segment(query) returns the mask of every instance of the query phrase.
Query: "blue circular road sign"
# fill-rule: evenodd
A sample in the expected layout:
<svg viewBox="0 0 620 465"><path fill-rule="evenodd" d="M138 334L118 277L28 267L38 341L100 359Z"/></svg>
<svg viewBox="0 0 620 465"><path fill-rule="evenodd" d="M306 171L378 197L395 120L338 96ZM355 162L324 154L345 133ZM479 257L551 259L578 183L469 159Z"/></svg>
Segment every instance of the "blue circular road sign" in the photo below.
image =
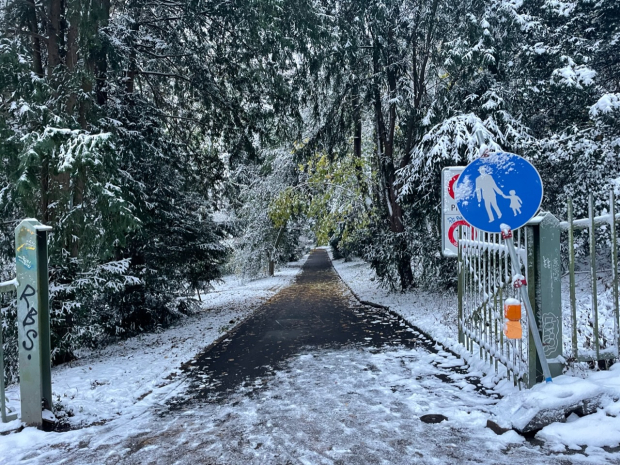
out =
<svg viewBox="0 0 620 465"><path fill-rule="evenodd" d="M461 214L472 226L486 232L495 233L501 232L501 225L506 224L513 230L522 227L536 214L541 204L543 193L543 187L541 177L533 165L518 155L500 152L472 161L465 169L459 177L454 190L456 203Z"/></svg>

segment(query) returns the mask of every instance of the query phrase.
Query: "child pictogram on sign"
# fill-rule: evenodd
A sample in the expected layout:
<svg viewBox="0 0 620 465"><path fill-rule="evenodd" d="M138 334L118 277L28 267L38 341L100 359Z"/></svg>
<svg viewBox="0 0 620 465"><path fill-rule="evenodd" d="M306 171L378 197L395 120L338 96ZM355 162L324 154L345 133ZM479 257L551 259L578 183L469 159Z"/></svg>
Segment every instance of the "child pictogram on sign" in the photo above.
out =
<svg viewBox="0 0 620 465"><path fill-rule="evenodd" d="M515 190L511 190L510 189L508 198L510 199L510 207L513 211L515 217L516 216L521 213L521 208L522 202L520 198L516 195L516 191Z"/></svg>

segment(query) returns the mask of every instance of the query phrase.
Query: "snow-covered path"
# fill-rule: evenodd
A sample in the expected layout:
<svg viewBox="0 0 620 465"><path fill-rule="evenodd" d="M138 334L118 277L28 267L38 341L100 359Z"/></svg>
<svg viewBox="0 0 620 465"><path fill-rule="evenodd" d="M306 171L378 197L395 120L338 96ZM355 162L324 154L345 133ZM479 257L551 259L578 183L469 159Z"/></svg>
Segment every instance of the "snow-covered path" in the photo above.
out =
<svg viewBox="0 0 620 465"><path fill-rule="evenodd" d="M449 361L449 354L432 355L423 350L349 348L345 350L326 350L297 356L274 377L265 381L266 387L249 396L241 390L235 393L223 404L198 402L181 411L169 411L163 407L122 424L112 424L84 431L78 444L75 440L57 442L45 457L46 462L62 459L64 463L145 463L274 464L297 463L311 464L504 463L557 463L556 458L544 456L515 433L498 436L485 427L490 400L473 392L468 383L447 384L436 377L447 372L433 365L434 360ZM438 424L424 424L419 417L429 413L442 413L449 420Z"/></svg>
<svg viewBox="0 0 620 465"><path fill-rule="evenodd" d="M277 368L226 392L225 398L195 397L195 376L180 376L180 363L197 356L195 339L217 325L227 321L226 306L241 312L233 302L244 296L237 287L221 294L220 300L226 304L211 318L196 318L188 325L124 344L132 349L95 354L82 360L79 367L59 369L55 374L55 394L74 392L74 399L65 399L66 406L84 406L85 412L75 414L91 426L62 433L45 433L32 428L0 437L0 463L135 464L141 463L180 464L432 464L477 463L488 464L613 463L612 455L555 453L543 443L532 444L511 430L500 437L485 426L494 416L495 399L477 392L467 373L459 373L463 361L438 346L429 351L421 334L419 345L377 345L367 341L302 348L289 355ZM435 424L424 423L420 418L429 414L443 414L448 420ZM371 309L368 314L379 325L395 318L385 311L381 322ZM171 344L139 344L155 336ZM257 301L246 294L244 304L255 308ZM255 295L270 296L255 283ZM348 290L341 283L340 295L349 299ZM351 301L354 311L361 312L356 303ZM114 410L97 413L97 408ZM80 385L73 392L70 384Z"/></svg>

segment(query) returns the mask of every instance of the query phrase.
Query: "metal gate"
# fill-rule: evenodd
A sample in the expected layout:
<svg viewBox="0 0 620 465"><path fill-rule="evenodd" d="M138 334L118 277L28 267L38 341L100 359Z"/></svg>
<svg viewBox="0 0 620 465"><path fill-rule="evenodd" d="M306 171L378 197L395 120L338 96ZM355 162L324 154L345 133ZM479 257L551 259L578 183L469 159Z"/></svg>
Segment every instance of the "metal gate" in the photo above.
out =
<svg viewBox="0 0 620 465"><path fill-rule="evenodd" d="M602 205L603 213L596 217L594 198L590 195L588 218L573 220L572 201L568 202L568 221L560 222L551 213L541 213L515 233L515 245L521 264L521 273L527 279L529 302L533 309L545 356L553 376L559 375L567 362L582 362L599 363L620 357L620 319L617 222L620 217L616 212L614 196L611 192L608 205ZM541 380L541 369L532 335L528 330L527 314L522 314L523 338L515 340L506 340L503 331L504 320L503 303L508 297L516 297L509 252L500 235L468 230L460 231L458 255L458 321L459 341L471 352L487 363L488 371L495 371L497 376L513 380L516 385L530 387ZM576 296L577 276L589 280L589 286L582 286L579 303ZM578 242L582 253L581 264L585 269L578 270L575 252ZM562 285L562 262L565 270L564 289ZM562 256L561 243L565 248Z"/></svg>
<svg viewBox="0 0 620 465"><path fill-rule="evenodd" d="M490 364L498 377L512 379L515 385L529 386L529 342L527 337L512 340L505 338L503 330L504 323L503 304L507 298L516 296L512 280L512 265L508 249L500 235L475 230L465 236L465 231L460 232L458 256L459 269L458 294L458 320L459 340L472 354L477 353L480 359ZM528 235L520 229L515 236L515 247L523 266L522 273L528 281ZM525 336L527 329L527 315L523 314L521 323Z"/></svg>

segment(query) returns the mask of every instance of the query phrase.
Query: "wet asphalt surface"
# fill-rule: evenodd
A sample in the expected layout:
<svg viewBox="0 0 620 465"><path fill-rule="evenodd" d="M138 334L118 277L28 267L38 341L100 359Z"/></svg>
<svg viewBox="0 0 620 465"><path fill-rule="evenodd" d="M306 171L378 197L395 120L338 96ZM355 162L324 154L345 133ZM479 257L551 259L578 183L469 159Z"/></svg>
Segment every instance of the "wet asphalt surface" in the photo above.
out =
<svg viewBox="0 0 620 465"><path fill-rule="evenodd" d="M229 395L241 387L245 388L249 395L266 384L267 380L292 357L322 349L333 349L341 347L369 347L379 349L388 346L402 346L410 348L423 348L435 354L439 348L435 342L397 315L386 309L361 305L346 288L333 268L326 250L317 249L312 252L294 283L280 292L261 307L259 311L183 367L191 386L183 397L172 400L170 406L173 410L195 401L225 402ZM477 377L466 376L467 380L480 392L485 393ZM462 375L467 373L466 367L453 367L448 370ZM450 375L442 374L440 380L451 383Z"/></svg>

